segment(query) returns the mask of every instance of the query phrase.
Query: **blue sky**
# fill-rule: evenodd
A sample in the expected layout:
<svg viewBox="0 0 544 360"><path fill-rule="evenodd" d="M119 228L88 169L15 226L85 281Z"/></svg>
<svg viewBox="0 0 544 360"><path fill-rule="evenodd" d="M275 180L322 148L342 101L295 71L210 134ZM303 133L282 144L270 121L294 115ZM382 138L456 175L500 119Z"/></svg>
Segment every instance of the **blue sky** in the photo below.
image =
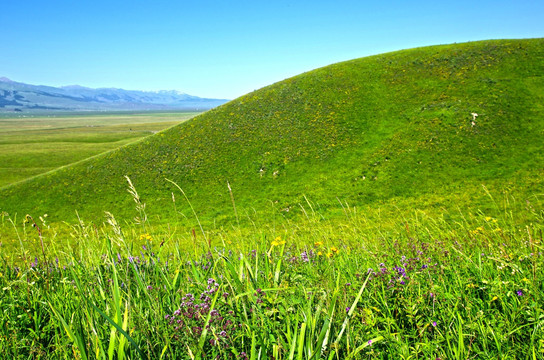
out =
<svg viewBox="0 0 544 360"><path fill-rule="evenodd" d="M488 39L544 37L544 0L500 1L373 1L243 1L182 1L160 0L150 1L28 0L23 2L5 0L0 8L0 75L22 82L55 86L77 84L90 87L114 87L143 90L180 90L192 95L230 99L297 74L336 62L379 53L421 46Z"/></svg>

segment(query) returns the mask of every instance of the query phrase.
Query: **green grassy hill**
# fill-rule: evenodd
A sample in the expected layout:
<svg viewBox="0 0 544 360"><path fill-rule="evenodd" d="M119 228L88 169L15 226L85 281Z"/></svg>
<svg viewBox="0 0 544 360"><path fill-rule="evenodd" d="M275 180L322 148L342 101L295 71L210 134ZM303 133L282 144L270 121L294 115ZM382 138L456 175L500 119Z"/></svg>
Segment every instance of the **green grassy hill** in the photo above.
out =
<svg viewBox="0 0 544 360"><path fill-rule="evenodd" d="M181 195L165 178L173 180L185 191L202 221L224 224L235 219L227 185L229 181L242 222L246 213L296 215L307 198L319 206L321 213L333 215L341 212L340 200L360 209L380 207L406 209L416 208L439 211L444 207L489 211L494 207L482 185L495 195L507 190L522 205L537 202L544 189L541 179L544 172L544 39L488 41L412 49L339 63L296 76L246 95L142 141L109 153L0 190L0 209L19 216L49 214L50 221L75 220L77 210L83 218L102 219L104 209L129 220L136 213L123 176L129 175L151 215L159 215L164 220L180 219L175 213L172 192L176 197L175 208L190 217L191 211Z"/></svg>

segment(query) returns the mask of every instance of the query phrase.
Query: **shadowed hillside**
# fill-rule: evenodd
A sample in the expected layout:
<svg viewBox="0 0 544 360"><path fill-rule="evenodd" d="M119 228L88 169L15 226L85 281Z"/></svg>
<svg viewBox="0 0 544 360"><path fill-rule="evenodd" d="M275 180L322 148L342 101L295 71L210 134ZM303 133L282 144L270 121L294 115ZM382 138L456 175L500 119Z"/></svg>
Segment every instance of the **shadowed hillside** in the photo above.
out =
<svg viewBox="0 0 544 360"><path fill-rule="evenodd" d="M135 216L134 203L127 191L126 174L130 177L151 215L159 214L164 221L176 219L172 197L175 193L177 210L191 217L191 211L180 193L166 178L175 181L185 191L202 221L224 223L235 218L227 183L231 186L240 217L247 212L280 212L288 216L300 212L299 203L306 203L304 196L318 204L322 213L341 213L338 199L358 208L382 206L433 210L445 207L466 207L485 210L493 207L482 185L494 195L507 190L521 203L539 201L534 195L542 194L544 115L544 39L489 41L412 49L335 64L294 77L248 94L184 123L129 146L0 190L0 210L20 214L49 214L50 221L75 220L76 209L83 218L102 219L104 210L129 218Z"/></svg>

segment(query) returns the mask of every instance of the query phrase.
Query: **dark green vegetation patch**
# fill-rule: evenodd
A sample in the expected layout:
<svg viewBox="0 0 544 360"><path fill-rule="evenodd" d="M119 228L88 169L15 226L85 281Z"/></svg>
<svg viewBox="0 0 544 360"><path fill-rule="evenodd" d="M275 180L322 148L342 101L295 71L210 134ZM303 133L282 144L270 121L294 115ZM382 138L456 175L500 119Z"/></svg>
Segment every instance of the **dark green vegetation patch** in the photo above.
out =
<svg viewBox="0 0 544 360"><path fill-rule="evenodd" d="M481 208L485 211L489 203L483 186L492 193L509 192L519 200L538 201L537 194L542 193L544 114L544 39L490 41L412 49L335 64L300 75L249 94L159 134L94 159L3 189L0 193L0 209L11 213L49 214L51 221L74 220L76 209L83 218L102 218L104 209L132 219L134 212L124 175L131 178L151 214L160 214L163 221L176 219L171 193L178 190L164 179L171 179L183 188L202 220L226 223L235 218L227 185L229 181L238 210L264 212L272 209L291 216L305 197L318 202L324 213L334 214L340 207L338 199L359 207L380 205L403 208L440 209L453 206ZM176 209L189 214L188 204L179 201Z"/></svg>

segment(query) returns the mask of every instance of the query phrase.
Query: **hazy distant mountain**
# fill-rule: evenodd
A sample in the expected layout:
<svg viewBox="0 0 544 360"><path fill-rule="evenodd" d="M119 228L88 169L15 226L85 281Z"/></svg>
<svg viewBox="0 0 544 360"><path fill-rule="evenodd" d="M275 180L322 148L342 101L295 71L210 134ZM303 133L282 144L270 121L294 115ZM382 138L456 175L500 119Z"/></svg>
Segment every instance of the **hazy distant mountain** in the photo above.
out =
<svg viewBox="0 0 544 360"><path fill-rule="evenodd" d="M65 111L95 111L150 110L175 110L190 109L207 110L229 101L224 99L216 99L202 98L171 90L154 92L108 88L93 89L76 85L57 87L31 85L13 81L5 77L0 77L0 113L13 112Z"/></svg>

